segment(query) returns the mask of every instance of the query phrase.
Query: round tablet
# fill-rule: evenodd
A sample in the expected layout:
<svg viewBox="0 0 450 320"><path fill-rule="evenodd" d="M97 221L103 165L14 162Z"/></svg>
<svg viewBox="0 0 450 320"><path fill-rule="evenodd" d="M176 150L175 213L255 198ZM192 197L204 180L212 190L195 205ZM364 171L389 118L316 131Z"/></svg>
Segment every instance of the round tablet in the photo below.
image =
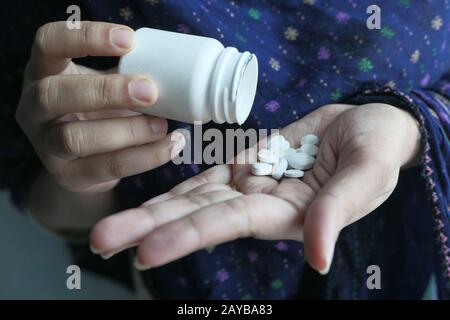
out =
<svg viewBox="0 0 450 320"><path fill-rule="evenodd" d="M285 158L281 158L280 161L273 165L272 173L272 177L277 180L281 179L281 178L286 170L287 170L288 164L287 160Z"/></svg>
<svg viewBox="0 0 450 320"><path fill-rule="evenodd" d="M289 169L284 172L284 176L290 178L299 178L304 176L304 171L300 170L293 169Z"/></svg>
<svg viewBox="0 0 450 320"><path fill-rule="evenodd" d="M267 148L270 149L271 149L272 146L275 146L279 145L285 140L283 136L281 135L273 135L268 138Z"/></svg>
<svg viewBox="0 0 450 320"><path fill-rule="evenodd" d="M272 150L266 149L261 149L258 153L258 160L261 162L268 163L273 164L271 163L276 163L279 159L279 154Z"/></svg>
<svg viewBox="0 0 450 320"><path fill-rule="evenodd" d="M287 159L288 162L290 167L294 169L303 170L311 169L315 161L313 157L305 153L299 152L296 153L289 156Z"/></svg>
<svg viewBox="0 0 450 320"><path fill-rule="evenodd" d="M319 140L319 139L316 135L312 134L307 134L301 138L301 144L318 144Z"/></svg>
<svg viewBox="0 0 450 320"><path fill-rule="evenodd" d="M314 156L318 154L319 148L315 145L314 144L306 143L307 144L302 144L302 146L298 149L296 151L305 153L309 155Z"/></svg>
<svg viewBox="0 0 450 320"><path fill-rule="evenodd" d="M261 176L266 175L270 175L272 172L272 164L257 162L258 163L253 163L251 166L251 171L253 175Z"/></svg>
<svg viewBox="0 0 450 320"><path fill-rule="evenodd" d="M275 136L276 137L271 138L267 146L268 149L280 154L283 154L284 151L290 148L290 144L283 136L279 135Z"/></svg>
<svg viewBox="0 0 450 320"><path fill-rule="evenodd" d="M291 148L287 149L285 152L284 150L283 157L285 157L286 158L292 154L296 153L296 150L294 148Z"/></svg>

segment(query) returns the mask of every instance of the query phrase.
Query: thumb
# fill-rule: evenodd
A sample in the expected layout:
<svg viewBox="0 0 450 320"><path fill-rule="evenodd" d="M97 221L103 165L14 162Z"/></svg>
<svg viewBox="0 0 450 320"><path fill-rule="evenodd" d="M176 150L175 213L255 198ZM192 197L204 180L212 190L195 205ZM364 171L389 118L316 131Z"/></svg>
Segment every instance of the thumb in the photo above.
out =
<svg viewBox="0 0 450 320"><path fill-rule="evenodd" d="M394 188L398 172L387 170L386 166L379 161L371 160L349 165L337 171L318 194L309 207L306 214L304 228L304 244L306 257L311 266L321 274L328 273L333 257L335 245L341 230L346 226L362 217L373 210L386 200Z"/></svg>

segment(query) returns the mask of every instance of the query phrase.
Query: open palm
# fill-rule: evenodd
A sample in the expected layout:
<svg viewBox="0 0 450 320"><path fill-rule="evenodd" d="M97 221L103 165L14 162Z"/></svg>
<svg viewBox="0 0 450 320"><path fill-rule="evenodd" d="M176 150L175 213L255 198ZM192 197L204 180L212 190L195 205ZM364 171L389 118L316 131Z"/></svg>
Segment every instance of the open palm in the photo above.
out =
<svg viewBox="0 0 450 320"><path fill-rule="evenodd" d="M350 105L330 105L322 107L281 130L281 134L295 147L299 146L301 137L308 133L314 133L320 137L320 150L313 168L302 179L286 178L279 181L267 176L252 176L249 164L229 164L216 166L183 182L168 192L152 199L137 208L128 210L103 219L92 229L91 240L93 246L106 257L133 246L138 246L136 265L142 269L162 265L195 251L239 238L252 237L263 239L287 239L304 241L306 257L312 266L322 273L326 273L330 265L336 240L341 229L372 211L389 197L396 184L401 166L410 161L417 152L419 133L413 118L404 112L389 105L373 104L355 107ZM239 155L251 160L256 154L256 146Z"/></svg>

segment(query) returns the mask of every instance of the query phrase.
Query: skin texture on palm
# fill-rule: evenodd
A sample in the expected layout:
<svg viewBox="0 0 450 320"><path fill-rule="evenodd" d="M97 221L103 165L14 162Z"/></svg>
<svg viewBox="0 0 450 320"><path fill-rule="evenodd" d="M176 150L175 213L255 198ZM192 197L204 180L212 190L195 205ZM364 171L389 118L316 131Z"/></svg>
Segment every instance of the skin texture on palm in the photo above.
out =
<svg viewBox="0 0 450 320"><path fill-rule="evenodd" d="M95 251L107 258L123 249L138 245L136 266L141 269L162 265L198 250L243 237L251 237L270 240L279 239L290 239L304 242L306 258L313 268L324 274L328 272L339 233L342 229L372 211L387 199L396 185L400 168L415 158L419 150L420 136L416 122L409 114L389 105L372 104L362 106L340 105L330 105L322 107L281 130L281 134L294 146L299 146L301 137L309 132L320 136L320 150L313 168L301 180L286 178L280 181L264 176L252 176L249 164L230 164L216 166L180 184L168 192L152 199L138 208L128 210L103 219L92 229L91 242ZM246 156L250 163L256 156L256 148L252 148L237 156Z"/></svg>

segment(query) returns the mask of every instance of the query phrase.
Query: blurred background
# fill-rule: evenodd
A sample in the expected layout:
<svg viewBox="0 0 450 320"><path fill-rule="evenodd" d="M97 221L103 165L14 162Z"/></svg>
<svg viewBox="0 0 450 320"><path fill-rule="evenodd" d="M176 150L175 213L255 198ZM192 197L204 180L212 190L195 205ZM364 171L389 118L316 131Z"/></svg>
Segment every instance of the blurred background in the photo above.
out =
<svg viewBox="0 0 450 320"><path fill-rule="evenodd" d="M60 239L47 233L15 209L9 200L9 195L4 192L0 192L0 250L1 254L0 267L0 299L133 299L134 297L131 290L121 283L111 280L107 277L81 267L81 290L69 290L66 286L66 280L71 275L66 273L67 267L73 263L73 257L70 248Z"/></svg>

